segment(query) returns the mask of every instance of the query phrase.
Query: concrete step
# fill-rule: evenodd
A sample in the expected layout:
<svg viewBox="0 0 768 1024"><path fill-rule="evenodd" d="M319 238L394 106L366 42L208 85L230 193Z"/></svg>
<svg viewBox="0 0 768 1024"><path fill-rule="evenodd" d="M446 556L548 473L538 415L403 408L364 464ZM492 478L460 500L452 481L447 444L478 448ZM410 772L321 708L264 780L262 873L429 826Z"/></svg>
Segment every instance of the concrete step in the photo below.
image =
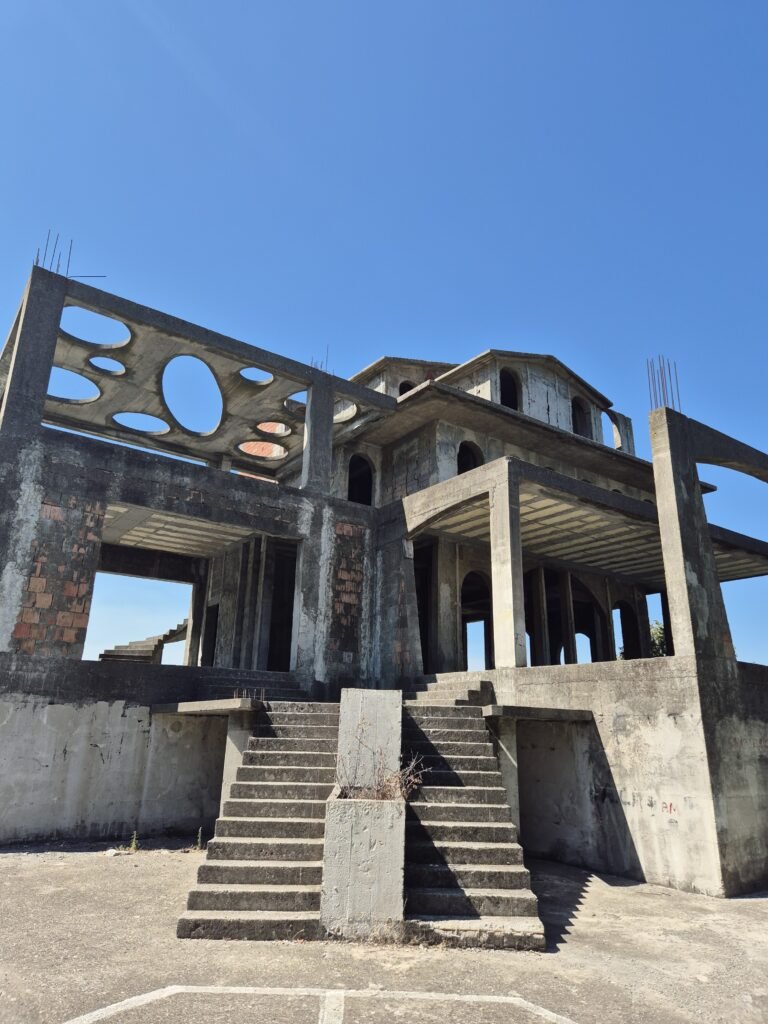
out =
<svg viewBox="0 0 768 1024"><path fill-rule="evenodd" d="M281 713L288 712L298 712L304 715L312 713L331 714L338 717L340 710L340 704L330 702L312 701L307 698L295 707L290 700L271 702L270 710Z"/></svg>
<svg viewBox="0 0 768 1024"><path fill-rule="evenodd" d="M292 782L327 783L334 784L336 776L336 767L295 766L297 765L253 766L238 767L236 774L236 782L279 782L288 783Z"/></svg>
<svg viewBox="0 0 768 1024"><path fill-rule="evenodd" d="M236 782L231 785L230 792L230 799L273 799L314 801L327 799L333 788L333 783L300 783L264 782L256 783ZM462 789L458 787L453 791L463 793Z"/></svg>
<svg viewBox="0 0 768 1024"><path fill-rule="evenodd" d="M477 865L408 863L405 870L405 886L420 888L433 888L456 887L478 889L530 889L530 874L522 864L508 865Z"/></svg>
<svg viewBox="0 0 768 1024"><path fill-rule="evenodd" d="M215 837L278 837L311 839L324 837L325 819L296 817L286 818L266 817L262 818L240 817L220 817L215 823Z"/></svg>
<svg viewBox="0 0 768 1024"><path fill-rule="evenodd" d="M478 948L541 951L545 951L547 947L542 923L537 916L453 918L435 915L418 917L414 915L406 918L404 929L404 937L413 943L439 945L449 948Z"/></svg>
<svg viewBox="0 0 768 1024"><path fill-rule="evenodd" d="M297 766L334 768L336 764L336 753L305 750L286 751L276 750L249 750L244 751L243 766Z"/></svg>
<svg viewBox="0 0 768 1024"><path fill-rule="evenodd" d="M206 884L198 886L189 893L187 910L264 911L320 911L320 885L266 885L254 884L233 886L229 885Z"/></svg>
<svg viewBox="0 0 768 1024"><path fill-rule="evenodd" d="M483 804L475 804L428 802L418 799L409 803L406 810L406 820L416 819L425 822L479 822L512 823L511 811L507 802L502 802Z"/></svg>
<svg viewBox="0 0 768 1024"><path fill-rule="evenodd" d="M427 706L417 702L412 704L404 703L403 708L404 720L408 719L419 722L443 718L477 720L484 721L482 708L473 706L459 707L453 704L443 705L432 704Z"/></svg>
<svg viewBox="0 0 768 1024"><path fill-rule="evenodd" d="M337 744L338 732L338 726L315 725L311 720L300 725L286 725L258 724L254 729L254 738L314 739L319 740L329 740Z"/></svg>
<svg viewBox="0 0 768 1024"><path fill-rule="evenodd" d="M425 712L419 713L412 711L403 714L403 732L413 730L422 731L431 735L435 731L449 731L454 730L487 732L483 716L470 716L465 713L465 709L455 708L456 714L452 716L432 715Z"/></svg>
<svg viewBox="0 0 768 1024"><path fill-rule="evenodd" d="M441 754L422 754L421 759L424 769L430 769L430 774L436 771L451 771L455 772L474 771L481 771L494 772L498 770L498 762L496 757L491 755L481 756L466 756L458 755L445 757Z"/></svg>
<svg viewBox="0 0 768 1024"><path fill-rule="evenodd" d="M279 726L296 726L303 727L309 724L313 727L331 727L338 730L339 714L325 713L313 711L291 711L275 710L281 706L276 704L271 707L267 713L268 722L272 727Z"/></svg>
<svg viewBox="0 0 768 1024"><path fill-rule="evenodd" d="M464 786L432 786L428 781L417 790L417 801L422 802L482 804L500 804L506 802L506 792L502 786ZM241 795L233 793L236 783L233 787L232 796Z"/></svg>
<svg viewBox="0 0 768 1024"><path fill-rule="evenodd" d="M503 823L493 823L474 821L449 822L433 821L425 822L407 819L406 824L406 836L409 841L425 841L429 838L436 841L475 842L473 841L513 843L517 841L517 829L511 822Z"/></svg>
<svg viewBox="0 0 768 1024"><path fill-rule="evenodd" d="M265 752L278 751L283 752L296 750L306 752L329 753L336 755L338 743L338 739L335 734L333 738L295 737L276 737L266 736L250 737L247 750L257 752Z"/></svg>
<svg viewBox="0 0 768 1024"><path fill-rule="evenodd" d="M493 770L479 771L471 770L458 772L451 770L435 769L425 770L423 778L425 785L432 787L502 787L502 781L501 774L497 767Z"/></svg>
<svg viewBox="0 0 768 1024"><path fill-rule="evenodd" d="M263 818L267 817L325 819L326 799L316 800L274 799L230 799L225 801L223 809L225 817Z"/></svg>
<svg viewBox="0 0 768 1024"><path fill-rule="evenodd" d="M435 915L461 917L492 916L531 916L537 913L537 899L530 890L498 889L464 889L457 887L453 889L437 888L407 888L406 893L406 914Z"/></svg>
<svg viewBox="0 0 768 1024"><path fill-rule="evenodd" d="M322 838L312 839L281 837L238 838L228 837L209 841L207 848L207 860L264 860L283 859L291 861L315 861L322 860L324 843Z"/></svg>
<svg viewBox="0 0 768 1024"><path fill-rule="evenodd" d="M435 747L441 747L444 742L478 743L490 742L488 733L485 728L420 728L415 725L403 727L403 746L406 747L414 743L428 743Z"/></svg>
<svg viewBox="0 0 768 1024"><path fill-rule="evenodd" d="M198 868L198 884L239 885L257 884L268 885L320 885L322 880L322 861L289 861L224 860L220 861L206 861Z"/></svg>
<svg viewBox="0 0 768 1024"><path fill-rule="evenodd" d="M318 912L260 911L187 911L180 918L177 927L177 938L230 939L261 941L274 940L316 939L322 935Z"/></svg>
<svg viewBox="0 0 768 1024"><path fill-rule="evenodd" d="M485 740L481 741L442 742L437 746L424 738L418 739L407 738L403 740L403 750L408 753L418 754L423 757L428 756L495 756L492 743L486 734Z"/></svg>
<svg viewBox="0 0 768 1024"><path fill-rule="evenodd" d="M485 864L522 864L523 856L521 847L516 843L466 842L435 840L423 842L407 842L405 854L407 863L450 864L476 865Z"/></svg>

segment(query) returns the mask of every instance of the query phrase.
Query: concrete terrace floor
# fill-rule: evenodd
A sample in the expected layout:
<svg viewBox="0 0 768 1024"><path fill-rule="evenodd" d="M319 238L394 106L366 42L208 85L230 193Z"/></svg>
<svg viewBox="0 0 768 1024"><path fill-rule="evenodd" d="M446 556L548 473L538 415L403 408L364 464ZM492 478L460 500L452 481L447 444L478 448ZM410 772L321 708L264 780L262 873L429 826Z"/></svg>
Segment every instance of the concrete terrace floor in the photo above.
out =
<svg viewBox="0 0 768 1024"><path fill-rule="evenodd" d="M724 902L542 862L530 863L549 937L549 953L447 950L441 948L370 946L335 943L252 943L176 940L175 927L203 854L174 847L108 857L103 845L0 849L0 1024L93 1024L104 1019L119 1024L224 1024L236 1019L253 1024L367 1024L406 1021L422 1024L498 1024L715 1021L767 1023L768 1019L768 895Z"/></svg>

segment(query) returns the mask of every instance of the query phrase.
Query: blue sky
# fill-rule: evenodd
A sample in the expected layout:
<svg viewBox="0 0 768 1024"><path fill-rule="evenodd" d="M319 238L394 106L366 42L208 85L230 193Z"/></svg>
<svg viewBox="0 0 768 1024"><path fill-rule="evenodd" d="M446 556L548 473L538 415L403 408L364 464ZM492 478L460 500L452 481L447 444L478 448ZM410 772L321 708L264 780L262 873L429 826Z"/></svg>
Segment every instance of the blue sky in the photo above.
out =
<svg viewBox="0 0 768 1024"><path fill-rule="evenodd" d="M1 6L0 31L6 43L0 74L0 127L6 145L0 168L0 315L10 322L32 260L49 227L74 241L73 274L106 274L105 288L302 360L329 358L330 369L346 376L385 352L460 361L490 345L555 353L633 416L640 454L648 454L645 358L661 350L678 362L684 411L765 449L768 310L766 279L768 136L766 131L768 7L764 2L549 2L421 0L414 2L222 2L41 0ZM762 485L707 467L703 475L723 489L707 501L713 521L764 537L768 498ZM726 587L739 655L761 661L766 581Z"/></svg>

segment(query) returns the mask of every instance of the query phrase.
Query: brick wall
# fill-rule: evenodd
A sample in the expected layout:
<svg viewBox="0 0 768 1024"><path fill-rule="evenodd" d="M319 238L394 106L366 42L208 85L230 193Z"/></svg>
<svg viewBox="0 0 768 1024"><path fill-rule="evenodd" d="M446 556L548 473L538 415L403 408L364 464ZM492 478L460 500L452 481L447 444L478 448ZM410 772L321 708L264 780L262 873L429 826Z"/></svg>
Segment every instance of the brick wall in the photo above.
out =
<svg viewBox="0 0 768 1024"><path fill-rule="evenodd" d="M82 503L76 496L48 496L43 500L30 558L30 571L13 635L13 649L20 653L81 659L89 616L94 579L99 557L101 534L105 508L102 503L94 501Z"/></svg>
<svg viewBox="0 0 768 1024"><path fill-rule="evenodd" d="M360 677L360 654L363 608L365 527L342 521L335 523L335 548L332 575L332 614L327 653L328 666L333 666L334 678Z"/></svg>

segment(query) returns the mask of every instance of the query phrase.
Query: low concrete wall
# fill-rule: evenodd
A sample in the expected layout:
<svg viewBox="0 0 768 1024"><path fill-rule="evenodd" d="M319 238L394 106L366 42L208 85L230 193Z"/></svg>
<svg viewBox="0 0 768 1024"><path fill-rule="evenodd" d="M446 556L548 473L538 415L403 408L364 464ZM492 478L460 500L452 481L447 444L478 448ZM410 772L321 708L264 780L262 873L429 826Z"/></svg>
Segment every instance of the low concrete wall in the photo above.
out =
<svg viewBox="0 0 768 1024"><path fill-rule="evenodd" d="M341 697L338 748L337 784L326 806L323 872L320 921L329 934L348 938L381 937L391 933L404 919L405 799L355 799L353 793L371 791L399 768L401 755L402 695L396 691L345 689ZM351 799L340 798L341 792L353 794Z"/></svg>
<svg viewBox="0 0 768 1024"><path fill-rule="evenodd" d="M321 900L321 922L329 934L349 938L383 938L397 928L403 921L404 898L405 800L342 800L333 796L327 803Z"/></svg>
<svg viewBox="0 0 768 1024"><path fill-rule="evenodd" d="M691 891L720 895L724 894L708 757L702 723L695 659L661 658L568 666L541 667L496 671L495 687L497 703L593 711L594 728L579 724L537 726L527 723L518 730L518 751L521 785L521 835L525 846L530 832L533 847L565 861Z"/></svg>
<svg viewBox="0 0 768 1024"><path fill-rule="evenodd" d="M86 839L125 836L135 830L144 835L176 832L191 834L201 827L209 830L218 812L226 731L226 718L198 718L161 715L151 719L149 708L114 700L56 704L44 697L22 693L0 693L0 844L65 837Z"/></svg>
<svg viewBox="0 0 768 1024"><path fill-rule="evenodd" d="M340 785L355 788L373 788L383 778L397 771L400 767L402 718L402 692L346 688L341 692L337 768L337 778Z"/></svg>

